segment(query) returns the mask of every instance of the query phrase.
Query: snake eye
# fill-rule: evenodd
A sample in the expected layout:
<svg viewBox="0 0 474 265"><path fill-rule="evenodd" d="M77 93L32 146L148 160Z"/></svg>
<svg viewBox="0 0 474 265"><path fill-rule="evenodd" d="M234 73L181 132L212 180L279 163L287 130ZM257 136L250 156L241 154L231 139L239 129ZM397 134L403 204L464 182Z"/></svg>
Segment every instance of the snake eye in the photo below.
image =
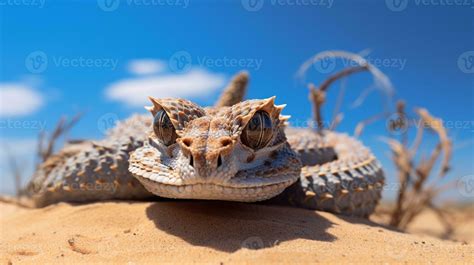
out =
<svg viewBox="0 0 474 265"><path fill-rule="evenodd" d="M255 150L260 149L264 147L268 144L272 137L272 122L270 117L268 113L264 111L257 111L248 123L244 129L241 136L241 140L243 144Z"/></svg>
<svg viewBox="0 0 474 265"><path fill-rule="evenodd" d="M159 110L155 116L153 125L153 129L155 134L158 138L160 142L167 146L168 146L172 144L176 141L177 135L175 131L175 129L170 119L167 114L164 110Z"/></svg>

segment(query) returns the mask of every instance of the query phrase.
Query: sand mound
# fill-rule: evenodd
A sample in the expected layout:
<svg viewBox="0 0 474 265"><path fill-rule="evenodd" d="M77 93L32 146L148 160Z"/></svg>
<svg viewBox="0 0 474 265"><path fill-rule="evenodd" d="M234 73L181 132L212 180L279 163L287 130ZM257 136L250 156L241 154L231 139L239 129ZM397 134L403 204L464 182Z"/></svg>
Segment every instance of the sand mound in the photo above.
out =
<svg viewBox="0 0 474 265"><path fill-rule="evenodd" d="M273 206L222 202L170 201L166 202L107 202L73 206L68 204L59 204L40 209L24 209L4 203L0 204L1 237L0 248L3 263L65 263L116 262L132 264L164 262L229 263L282 262L287 263L332 262L360 263L364 262L469 263L474 263L474 246L464 243L457 243L397 232L362 219L337 216L327 213Z"/></svg>

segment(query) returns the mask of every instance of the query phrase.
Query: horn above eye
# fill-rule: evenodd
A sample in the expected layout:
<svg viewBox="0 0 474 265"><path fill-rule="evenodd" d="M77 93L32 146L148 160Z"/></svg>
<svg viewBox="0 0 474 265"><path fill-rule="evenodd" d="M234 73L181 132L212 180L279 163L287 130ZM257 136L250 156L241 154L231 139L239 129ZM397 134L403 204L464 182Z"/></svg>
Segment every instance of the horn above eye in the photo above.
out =
<svg viewBox="0 0 474 265"><path fill-rule="evenodd" d="M264 147L269 143L272 138L273 132L273 128L272 121L268 113L264 111L257 111L254 115L250 120L244 129L241 136L241 140L243 144L255 150L260 149Z"/></svg>
<svg viewBox="0 0 474 265"><path fill-rule="evenodd" d="M153 129L155 134L161 143L162 143L167 146L171 145L172 144L176 142L177 136L175 129L170 119L167 114L164 110L161 110L156 113L153 124Z"/></svg>

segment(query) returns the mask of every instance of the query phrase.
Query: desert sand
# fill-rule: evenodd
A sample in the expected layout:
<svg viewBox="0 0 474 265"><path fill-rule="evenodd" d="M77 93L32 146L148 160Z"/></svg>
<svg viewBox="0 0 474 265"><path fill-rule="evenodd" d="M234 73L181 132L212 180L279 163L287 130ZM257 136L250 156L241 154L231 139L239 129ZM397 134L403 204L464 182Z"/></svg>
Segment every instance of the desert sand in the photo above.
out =
<svg viewBox="0 0 474 265"><path fill-rule="evenodd" d="M3 264L30 263L89 263L93 262L131 264L166 262L227 264L232 263L329 263L405 263L474 264L474 248L472 243L447 241L428 236L403 233L377 224L368 220L339 216L328 213L276 206L224 202L180 201L158 202L104 202L80 205L59 204L40 209L26 209L4 203L0 204L1 237L0 246Z"/></svg>

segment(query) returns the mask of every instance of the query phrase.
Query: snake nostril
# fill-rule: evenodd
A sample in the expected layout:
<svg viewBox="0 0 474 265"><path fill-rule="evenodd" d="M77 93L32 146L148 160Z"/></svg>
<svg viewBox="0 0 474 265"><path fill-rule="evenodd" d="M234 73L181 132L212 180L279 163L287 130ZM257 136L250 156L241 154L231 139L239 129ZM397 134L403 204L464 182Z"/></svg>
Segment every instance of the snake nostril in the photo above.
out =
<svg viewBox="0 0 474 265"><path fill-rule="evenodd" d="M189 160L189 165L192 167L194 167L194 160L192 155L190 155Z"/></svg>
<svg viewBox="0 0 474 265"><path fill-rule="evenodd" d="M227 137L220 140L220 142L222 147L226 147L232 144L232 140L229 138Z"/></svg>
<svg viewBox="0 0 474 265"><path fill-rule="evenodd" d="M183 144L187 147L191 147L192 143L193 143L192 139L188 138L184 138L182 141Z"/></svg>
<svg viewBox="0 0 474 265"><path fill-rule="evenodd" d="M219 168L222 164L222 158L220 154L218 157L217 164L217 168Z"/></svg>

